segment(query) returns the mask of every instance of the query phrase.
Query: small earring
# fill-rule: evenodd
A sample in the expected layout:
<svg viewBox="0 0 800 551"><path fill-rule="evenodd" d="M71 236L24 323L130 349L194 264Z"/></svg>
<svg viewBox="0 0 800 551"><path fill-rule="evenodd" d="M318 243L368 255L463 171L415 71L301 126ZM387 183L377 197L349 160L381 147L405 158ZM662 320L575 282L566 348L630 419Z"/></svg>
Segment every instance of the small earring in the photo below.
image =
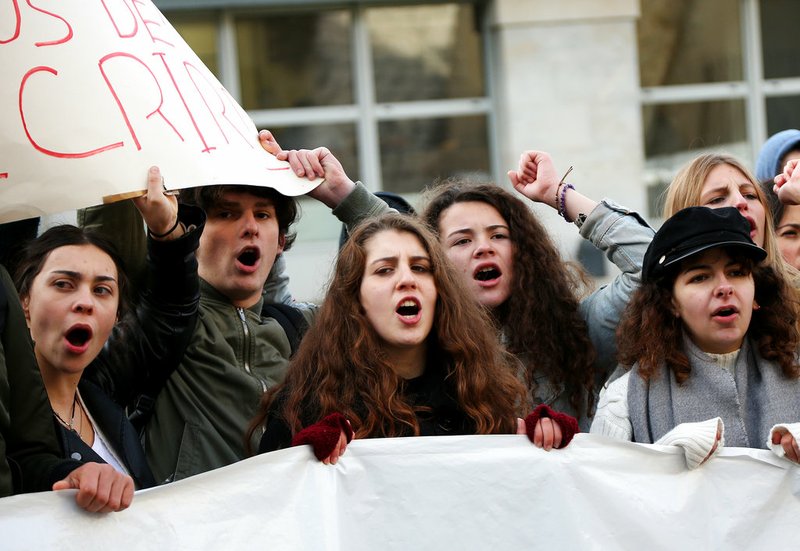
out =
<svg viewBox="0 0 800 551"><path fill-rule="evenodd" d="M753 311L758 310L762 307L754 300L753 307Z"/></svg>

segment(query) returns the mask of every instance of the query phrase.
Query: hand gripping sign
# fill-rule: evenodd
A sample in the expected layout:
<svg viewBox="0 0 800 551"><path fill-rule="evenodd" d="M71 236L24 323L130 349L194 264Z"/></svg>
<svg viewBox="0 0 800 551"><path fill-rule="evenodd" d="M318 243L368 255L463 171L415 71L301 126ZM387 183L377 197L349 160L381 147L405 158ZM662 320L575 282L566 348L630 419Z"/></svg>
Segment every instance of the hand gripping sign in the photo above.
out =
<svg viewBox="0 0 800 551"><path fill-rule="evenodd" d="M149 0L0 0L0 222L30 217L112 201L144 189L148 166L159 165L169 189L218 184L241 184L273 187L285 195L300 195L314 188L318 183L298 179L288 167L261 149L253 122Z"/></svg>

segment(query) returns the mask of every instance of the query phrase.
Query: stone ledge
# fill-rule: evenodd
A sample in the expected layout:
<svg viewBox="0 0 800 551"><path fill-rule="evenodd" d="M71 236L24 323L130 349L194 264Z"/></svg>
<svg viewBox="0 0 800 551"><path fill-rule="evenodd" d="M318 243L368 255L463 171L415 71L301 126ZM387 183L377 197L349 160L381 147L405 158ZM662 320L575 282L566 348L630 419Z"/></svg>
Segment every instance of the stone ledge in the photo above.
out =
<svg viewBox="0 0 800 551"><path fill-rule="evenodd" d="M602 19L638 18L640 14L639 0L561 0L557 2L550 0L495 0L491 24L495 26L527 25L545 23L574 22Z"/></svg>

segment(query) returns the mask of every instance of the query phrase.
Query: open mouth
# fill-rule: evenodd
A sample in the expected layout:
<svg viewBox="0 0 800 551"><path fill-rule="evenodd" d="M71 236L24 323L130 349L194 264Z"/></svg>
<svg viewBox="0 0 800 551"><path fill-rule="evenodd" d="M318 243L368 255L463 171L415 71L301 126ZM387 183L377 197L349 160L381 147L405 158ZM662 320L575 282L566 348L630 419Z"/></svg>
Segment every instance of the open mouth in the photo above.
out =
<svg viewBox="0 0 800 551"><path fill-rule="evenodd" d="M751 239L757 230L756 224L754 219L753 219L748 216L745 217L750 226L750 229Z"/></svg>
<svg viewBox="0 0 800 551"><path fill-rule="evenodd" d="M421 307L417 301L412 299L404 299L399 305L396 309L396 313L403 317L413 317L417 315L421 311Z"/></svg>
<svg viewBox="0 0 800 551"><path fill-rule="evenodd" d="M474 275L474 279L481 281L490 281L499 278L503 273L495 266L486 266L477 270Z"/></svg>
<svg viewBox="0 0 800 551"><path fill-rule="evenodd" d="M252 267L257 263L260 257L260 251L255 248L247 248L241 252L237 259L241 264L245 266Z"/></svg>
<svg viewBox="0 0 800 551"><path fill-rule="evenodd" d="M70 344L71 345L79 348L84 346L92 337L92 333L90 329L85 327L76 327L68 331L65 337Z"/></svg>
<svg viewBox="0 0 800 551"><path fill-rule="evenodd" d="M730 306L726 306L714 311L713 316L716 317L726 317L731 316L739 312L735 307Z"/></svg>

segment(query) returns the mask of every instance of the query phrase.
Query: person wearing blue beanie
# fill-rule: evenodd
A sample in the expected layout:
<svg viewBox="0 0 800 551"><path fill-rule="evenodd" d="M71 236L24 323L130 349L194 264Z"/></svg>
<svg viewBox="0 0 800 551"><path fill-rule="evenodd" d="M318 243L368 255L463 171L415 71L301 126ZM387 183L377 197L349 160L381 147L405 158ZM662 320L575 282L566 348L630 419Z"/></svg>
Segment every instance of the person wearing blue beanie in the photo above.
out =
<svg viewBox="0 0 800 551"><path fill-rule="evenodd" d="M772 179L783 170L785 163L791 159L785 158L789 153L796 152L800 157L800 130L796 129L788 129L779 132L771 136L763 145L756 162L755 170L757 179L762 182L769 182L769 189L772 190Z"/></svg>
<svg viewBox="0 0 800 551"><path fill-rule="evenodd" d="M800 268L800 205L784 205L773 190L773 178L782 172L786 163L791 160L800 158L800 129L787 129L772 135L764 144L758 156L755 169L757 178L761 184L768 199L776 232L778 247L782 255L787 262L796 268Z"/></svg>

